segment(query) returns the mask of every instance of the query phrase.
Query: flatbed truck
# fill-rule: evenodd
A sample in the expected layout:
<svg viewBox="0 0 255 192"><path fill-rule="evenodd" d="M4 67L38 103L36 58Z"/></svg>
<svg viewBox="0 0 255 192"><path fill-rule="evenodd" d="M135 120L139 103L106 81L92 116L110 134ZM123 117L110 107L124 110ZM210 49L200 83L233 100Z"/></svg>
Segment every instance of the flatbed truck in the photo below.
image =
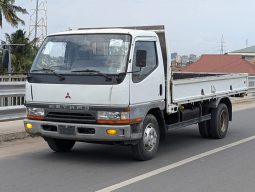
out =
<svg viewBox="0 0 255 192"><path fill-rule="evenodd" d="M229 123L232 119L232 106L230 98L244 96L248 89L248 74L236 74L192 73L173 72L168 57L164 26L143 26L137 27L82 29L53 34L48 36L43 43L34 61L27 78L26 87L26 97L27 117L24 121L25 129L29 134L42 136L53 151L58 152L70 151L76 142L84 142L128 145L132 148L135 158L142 160L149 160L155 156L159 147L159 140L164 139L170 130L194 124L198 124L200 135L205 138L223 139L226 135Z"/></svg>

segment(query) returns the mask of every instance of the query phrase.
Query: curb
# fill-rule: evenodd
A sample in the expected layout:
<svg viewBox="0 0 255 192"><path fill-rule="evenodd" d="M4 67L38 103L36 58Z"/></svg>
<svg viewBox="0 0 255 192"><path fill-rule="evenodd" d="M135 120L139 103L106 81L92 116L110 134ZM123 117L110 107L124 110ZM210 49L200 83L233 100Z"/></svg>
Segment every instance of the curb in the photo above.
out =
<svg viewBox="0 0 255 192"><path fill-rule="evenodd" d="M24 131L15 132L11 133L7 133L3 134L0 133L0 143L2 142L6 142L15 140L20 139L24 139L28 137L32 137L27 133L25 132L25 128ZM243 104L248 103L255 102L255 97L248 97L250 98L238 99L233 99L232 102L233 105L239 104Z"/></svg>
<svg viewBox="0 0 255 192"><path fill-rule="evenodd" d="M6 142L15 140L20 139L24 139L28 137L30 137L29 134L24 131L19 132L9 133L4 134L0 134L0 143L2 142Z"/></svg>

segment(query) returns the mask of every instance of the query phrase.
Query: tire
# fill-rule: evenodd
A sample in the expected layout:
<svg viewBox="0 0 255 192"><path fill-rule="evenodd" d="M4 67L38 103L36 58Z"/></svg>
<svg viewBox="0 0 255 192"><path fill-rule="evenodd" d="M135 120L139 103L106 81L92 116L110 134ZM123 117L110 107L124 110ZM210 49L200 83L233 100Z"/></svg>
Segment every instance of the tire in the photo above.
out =
<svg viewBox="0 0 255 192"><path fill-rule="evenodd" d="M210 134L212 138L219 139L223 139L226 135L228 130L229 120L229 113L228 109L226 105L221 103L222 104L219 104L217 108L213 109L212 110L212 118L210 122Z"/></svg>
<svg viewBox="0 0 255 192"><path fill-rule="evenodd" d="M202 122L198 124L199 132L201 136L201 137L206 138L211 138L210 131L210 121L206 121Z"/></svg>
<svg viewBox="0 0 255 192"><path fill-rule="evenodd" d="M206 138L211 138L210 129L210 120L206 121L205 121L198 123L199 132L201 136L201 137ZM206 115L210 113L209 108L205 108L203 107L202 109L203 115Z"/></svg>
<svg viewBox="0 0 255 192"><path fill-rule="evenodd" d="M69 140L57 139L49 138L45 138L46 141L51 149L56 152L66 152L70 151L73 147L75 143L75 141Z"/></svg>
<svg viewBox="0 0 255 192"><path fill-rule="evenodd" d="M145 118L143 122L143 126L142 128L143 132L142 137L136 145L132 146L133 153L135 158L138 160L144 161L152 159L156 154L158 150L159 146L160 135L158 122L155 116L148 114Z"/></svg>

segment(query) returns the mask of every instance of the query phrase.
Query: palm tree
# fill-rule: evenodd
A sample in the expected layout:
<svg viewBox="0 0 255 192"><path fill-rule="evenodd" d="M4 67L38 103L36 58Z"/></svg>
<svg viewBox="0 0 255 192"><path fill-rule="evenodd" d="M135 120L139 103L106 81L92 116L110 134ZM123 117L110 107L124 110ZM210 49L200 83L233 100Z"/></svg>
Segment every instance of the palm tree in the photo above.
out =
<svg viewBox="0 0 255 192"><path fill-rule="evenodd" d="M15 5L15 0L0 0L0 27L2 28L3 17L5 18L7 22L11 24L12 26L17 27L19 23L23 24L24 26L24 21L20 19L17 15L17 13L27 14L28 12L23 8L19 6Z"/></svg>
<svg viewBox="0 0 255 192"><path fill-rule="evenodd" d="M5 34L7 43L12 44L23 44L23 46L11 46L11 56L12 64L14 68L14 72L19 73L23 73L28 71L38 50L39 49L35 46L35 42L34 41L30 41L28 37L26 36L26 32L22 30L17 30L17 31L9 35L10 34Z"/></svg>

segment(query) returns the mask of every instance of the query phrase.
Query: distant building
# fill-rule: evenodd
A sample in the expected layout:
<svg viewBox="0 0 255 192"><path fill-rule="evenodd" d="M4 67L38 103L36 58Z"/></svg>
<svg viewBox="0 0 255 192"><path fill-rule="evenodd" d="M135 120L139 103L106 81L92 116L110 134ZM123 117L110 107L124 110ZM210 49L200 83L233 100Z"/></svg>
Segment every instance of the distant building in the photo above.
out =
<svg viewBox="0 0 255 192"><path fill-rule="evenodd" d="M182 56L181 57L181 62L183 65L187 65L185 64L189 63L189 56L188 55L184 55Z"/></svg>
<svg viewBox="0 0 255 192"><path fill-rule="evenodd" d="M194 54L186 55L182 55L182 56L177 53L172 53L171 56L171 60L172 70L179 71L184 67L187 65L192 63L196 61L197 60L197 56Z"/></svg>
<svg viewBox="0 0 255 192"><path fill-rule="evenodd" d="M242 55L237 55L233 54L235 55L202 55L200 59L197 61L193 63L182 69L183 72L197 72L216 73L248 73L251 75L255 75L255 65L251 64L251 63L244 59Z"/></svg>
<svg viewBox="0 0 255 192"><path fill-rule="evenodd" d="M249 62L255 65L255 58L251 59L250 58Z"/></svg>
<svg viewBox="0 0 255 192"><path fill-rule="evenodd" d="M178 55L178 53L174 52L175 53L171 53L171 61L177 60L176 59Z"/></svg>
<svg viewBox="0 0 255 192"><path fill-rule="evenodd" d="M172 53L171 56L171 65L172 71L180 71L182 67L182 62L181 64L182 59L181 61L181 56L177 54L179 53Z"/></svg>
<svg viewBox="0 0 255 192"><path fill-rule="evenodd" d="M197 56L194 54L190 54L189 57L189 61L191 62L195 62L197 60Z"/></svg>
<svg viewBox="0 0 255 192"><path fill-rule="evenodd" d="M182 57L179 55L177 55L176 59L176 63L179 63L177 64L182 65Z"/></svg>
<svg viewBox="0 0 255 192"><path fill-rule="evenodd" d="M242 49L230 52L230 53L227 54L231 55L242 55L245 60L250 61L252 62L255 58L255 46L250 46L252 47L249 47Z"/></svg>

